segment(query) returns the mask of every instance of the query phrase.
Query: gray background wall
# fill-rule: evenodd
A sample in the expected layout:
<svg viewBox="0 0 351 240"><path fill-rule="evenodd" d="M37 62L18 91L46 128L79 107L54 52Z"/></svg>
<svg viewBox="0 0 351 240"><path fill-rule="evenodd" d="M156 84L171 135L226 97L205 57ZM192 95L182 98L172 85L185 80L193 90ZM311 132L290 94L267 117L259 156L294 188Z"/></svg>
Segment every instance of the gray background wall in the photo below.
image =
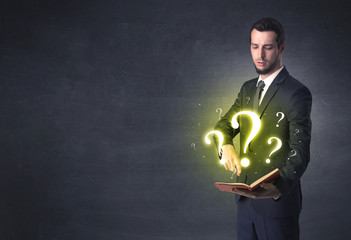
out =
<svg viewBox="0 0 351 240"><path fill-rule="evenodd" d="M347 239L351 237L349 225L350 203L349 182L350 168L350 99L350 14L346 7L347 1L261 1L253 0L191 1L187 0L167 1L21 1L1 2L0 13L0 153L0 239L118 239L139 240L235 239L236 210L233 195L218 191L214 186L214 181L229 181L231 174L222 169L216 158L215 148L204 144L204 136L213 127L219 116L216 108L227 110L234 100L243 82L256 76L250 57L248 41L250 26L259 18L269 16L277 19L285 26L287 45L283 60L290 73L308 86L313 95L311 162L302 180L304 196L303 210L301 217L301 239Z"/></svg>

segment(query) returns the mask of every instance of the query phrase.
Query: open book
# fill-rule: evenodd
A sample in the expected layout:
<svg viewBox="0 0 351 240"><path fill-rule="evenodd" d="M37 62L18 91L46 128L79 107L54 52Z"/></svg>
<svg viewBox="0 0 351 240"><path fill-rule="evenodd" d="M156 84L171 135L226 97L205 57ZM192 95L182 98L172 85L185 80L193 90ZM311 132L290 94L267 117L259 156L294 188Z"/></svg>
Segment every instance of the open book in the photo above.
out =
<svg viewBox="0 0 351 240"><path fill-rule="evenodd" d="M215 185L219 190L227 192L233 192L235 188L236 189L243 189L251 191L253 191L259 188L260 184L264 182L264 183L268 183L271 182L281 175L280 174L278 167L276 169L269 173L263 176L251 184L249 185L242 183L228 183L216 182Z"/></svg>

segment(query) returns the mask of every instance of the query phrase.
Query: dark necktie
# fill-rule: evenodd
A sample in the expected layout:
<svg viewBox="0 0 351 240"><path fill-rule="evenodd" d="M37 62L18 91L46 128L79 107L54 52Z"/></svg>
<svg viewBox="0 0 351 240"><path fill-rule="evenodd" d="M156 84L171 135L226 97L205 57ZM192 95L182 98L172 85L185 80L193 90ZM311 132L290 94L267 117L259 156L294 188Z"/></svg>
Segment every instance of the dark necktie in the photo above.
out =
<svg viewBox="0 0 351 240"><path fill-rule="evenodd" d="M257 86L255 95L253 101L253 110L254 112L258 112L259 100L263 89L265 85L263 81L261 79L258 83L258 86Z"/></svg>

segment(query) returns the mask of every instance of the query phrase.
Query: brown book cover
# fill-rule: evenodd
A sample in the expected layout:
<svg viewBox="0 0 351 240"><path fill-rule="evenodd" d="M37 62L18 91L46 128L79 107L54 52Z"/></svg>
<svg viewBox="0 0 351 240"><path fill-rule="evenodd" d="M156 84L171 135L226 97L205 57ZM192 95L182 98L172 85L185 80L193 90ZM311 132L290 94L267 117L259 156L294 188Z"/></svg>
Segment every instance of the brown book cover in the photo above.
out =
<svg viewBox="0 0 351 240"><path fill-rule="evenodd" d="M260 178L251 184L249 185L242 183L230 183L216 182L215 185L219 190L227 192L233 192L235 188L236 189L243 189L247 190L252 191L256 190L260 185L262 183L268 183L273 181L280 176L280 173L278 168L276 168L276 169L265 175Z"/></svg>

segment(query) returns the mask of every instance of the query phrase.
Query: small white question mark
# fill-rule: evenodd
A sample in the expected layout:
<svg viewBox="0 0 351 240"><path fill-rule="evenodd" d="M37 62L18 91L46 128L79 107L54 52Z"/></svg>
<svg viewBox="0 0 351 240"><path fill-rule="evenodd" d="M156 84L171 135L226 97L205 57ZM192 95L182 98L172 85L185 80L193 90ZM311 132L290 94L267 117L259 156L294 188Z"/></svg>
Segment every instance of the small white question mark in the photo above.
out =
<svg viewBox="0 0 351 240"><path fill-rule="evenodd" d="M290 158L296 156L297 155L297 151L295 150L291 150L292 154L293 153L290 157Z"/></svg>
<svg viewBox="0 0 351 240"><path fill-rule="evenodd" d="M194 150L196 150L196 146L195 143L192 143L191 146Z"/></svg>
<svg viewBox="0 0 351 240"><path fill-rule="evenodd" d="M280 114L281 116L276 125L276 127L279 127L279 122L284 119L284 115L285 116L283 112L277 112L276 115L278 118Z"/></svg>
<svg viewBox="0 0 351 240"><path fill-rule="evenodd" d="M295 129L295 131L294 135L298 134L299 133L299 129Z"/></svg>
<svg viewBox="0 0 351 240"><path fill-rule="evenodd" d="M270 158L272 154L280 149L282 145L282 141L278 138L276 137L272 137L268 139L268 144L272 144L272 139L276 140L277 141L277 145L269 155ZM270 159L269 158L265 160L267 161L265 162L270 163Z"/></svg>
<svg viewBox="0 0 351 240"><path fill-rule="evenodd" d="M250 97L248 96L246 97L247 105L249 103L250 99Z"/></svg>
<svg viewBox="0 0 351 240"><path fill-rule="evenodd" d="M252 122L252 128L250 133L248 137L244 146L244 153L246 153L247 149L249 144L257 134L259 131L261 126L261 122L259 116L253 112L249 111L242 111L235 114L232 119L232 127L236 129L239 128L239 124L237 120L237 118L238 116L243 114L247 115L251 118ZM250 163L249 159L245 158L244 157L241 161L241 165L244 167L247 167Z"/></svg>
<svg viewBox="0 0 351 240"><path fill-rule="evenodd" d="M221 108L217 108L216 111L217 112L219 112L219 120L222 112L222 109Z"/></svg>

